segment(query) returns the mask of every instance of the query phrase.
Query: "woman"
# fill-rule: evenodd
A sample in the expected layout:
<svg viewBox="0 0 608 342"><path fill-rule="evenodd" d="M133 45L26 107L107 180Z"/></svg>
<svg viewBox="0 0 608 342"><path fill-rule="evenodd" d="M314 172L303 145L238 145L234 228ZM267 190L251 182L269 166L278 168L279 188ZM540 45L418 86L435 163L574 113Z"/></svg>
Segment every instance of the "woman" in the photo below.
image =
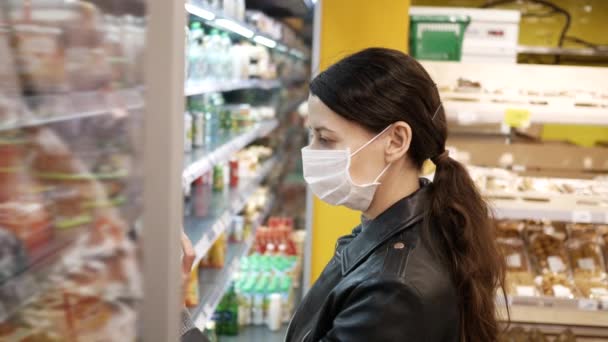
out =
<svg viewBox="0 0 608 342"><path fill-rule="evenodd" d="M297 309L288 329L286 342L317 341L496 341L499 329L495 313L496 290L503 285L505 265L494 241L494 232L488 209L463 166L449 157L445 147L447 128L445 113L435 84L420 64L412 58L398 51L371 47L345 58L317 76L310 85L309 124L312 134L311 144L302 150L304 177L314 193L321 199L333 205L342 205L363 212L362 222L351 234L337 240L335 254ZM426 159L431 159L437 167L432 183L418 177Z"/></svg>

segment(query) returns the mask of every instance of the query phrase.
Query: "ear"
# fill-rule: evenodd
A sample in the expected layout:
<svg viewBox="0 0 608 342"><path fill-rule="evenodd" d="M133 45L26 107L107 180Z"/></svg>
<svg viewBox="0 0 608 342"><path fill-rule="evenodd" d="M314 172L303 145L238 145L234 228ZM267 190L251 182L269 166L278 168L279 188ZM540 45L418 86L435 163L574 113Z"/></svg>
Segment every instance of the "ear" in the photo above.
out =
<svg viewBox="0 0 608 342"><path fill-rule="evenodd" d="M411 143L412 135L412 131L410 125L402 121L398 121L400 122L393 123L392 127L389 131L389 138L385 150L385 154L386 162L390 163L400 159L404 157L408 151Z"/></svg>

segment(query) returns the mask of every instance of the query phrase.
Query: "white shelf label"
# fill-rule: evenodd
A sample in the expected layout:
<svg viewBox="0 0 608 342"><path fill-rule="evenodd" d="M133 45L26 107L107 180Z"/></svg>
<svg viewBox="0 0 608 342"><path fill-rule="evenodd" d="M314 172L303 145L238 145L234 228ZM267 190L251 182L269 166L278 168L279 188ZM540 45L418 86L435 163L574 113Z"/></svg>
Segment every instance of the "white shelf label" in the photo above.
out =
<svg viewBox="0 0 608 342"><path fill-rule="evenodd" d="M591 223L592 221L592 215L590 211L573 211L572 214L572 220L573 222L582 223Z"/></svg>
<svg viewBox="0 0 608 342"><path fill-rule="evenodd" d="M522 264L521 255L518 253L513 253L515 254L508 255L506 258L506 262L509 268L520 268Z"/></svg>
<svg viewBox="0 0 608 342"><path fill-rule="evenodd" d="M579 309L584 310L597 310L598 308L598 302L597 300L589 299L579 299L578 301L578 305Z"/></svg>
<svg viewBox="0 0 608 342"><path fill-rule="evenodd" d="M582 258L577 261L579 268L586 270L593 271L595 270L595 263L593 258Z"/></svg>
<svg viewBox="0 0 608 342"><path fill-rule="evenodd" d="M568 298L569 298L573 295L572 294L571 290L567 287L557 284L559 285L554 285L552 286L555 297ZM579 305L580 307L580 302Z"/></svg>
<svg viewBox="0 0 608 342"><path fill-rule="evenodd" d="M548 264L551 271L557 273L563 272L566 268L564 263L560 256L549 256L547 259Z"/></svg>
<svg viewBox="0 0 608 342"><path fill-rule="evenodd" d="M534 286L517 286L516 288L516 292L518 296L523 296L532 297L536 295L536 291Z"/></svg>

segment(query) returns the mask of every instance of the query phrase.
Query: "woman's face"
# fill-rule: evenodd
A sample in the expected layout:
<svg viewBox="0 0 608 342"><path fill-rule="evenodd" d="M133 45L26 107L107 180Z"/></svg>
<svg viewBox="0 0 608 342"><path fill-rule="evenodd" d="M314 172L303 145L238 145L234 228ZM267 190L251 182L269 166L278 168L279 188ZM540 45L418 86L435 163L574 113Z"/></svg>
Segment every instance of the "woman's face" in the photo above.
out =
<svg viewBox="0 0 608 342"><path fill-rule="evenodd" d="M349 149L352 154L377 134L369 131L356 122L347 120L331 110L318 97L311 95L308 100L308 124L310 132L310 149L332 150ZM390 130L379 137L352 157L350 169L350 174L354 183L361 184L373 182L386 166L385 149L390 145Z"/></svg>

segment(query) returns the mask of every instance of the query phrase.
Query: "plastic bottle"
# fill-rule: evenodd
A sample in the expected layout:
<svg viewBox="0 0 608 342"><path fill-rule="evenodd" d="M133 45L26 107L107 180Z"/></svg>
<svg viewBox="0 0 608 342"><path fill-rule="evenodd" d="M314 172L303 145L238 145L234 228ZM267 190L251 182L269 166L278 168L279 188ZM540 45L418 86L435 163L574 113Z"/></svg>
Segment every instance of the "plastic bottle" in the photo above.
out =
<svg viewBox="0 0 608 342"><path fill-rule="evenodd" d="M223 32L221 35L221 47L222 45L221 62L222 70L221 79L225 81L231 79L232 75L232 67L233 69L231 53L232 42L227 32Z"/></svg>
<svg viewBox="0 0 608 342"><path fill-rule="evenodd" d="M281 308L281 319L284 324L290 321L291 315L290 301L291 293L291 286L292 282L290 276L282 276L280 284Z"/></svg>
<svg viewBox="0 0 608 342"><path fill-rule="evenodd" d="M232 282L226 295L227 301L226 301L224 329L224 335L234 336L238 335L239 330L238 311L239 306L238 302L238 298L235 290L235 286L234 282Z"/></svg>
<svg viewBox="0 0 608 342"><path fill-rule="evenodd" d="M203 112L205 123L204 144L207 146L211 146L214 144L217 133L216 117L214 114L214 106L209 95L205 94L203 97Z"/></svg>
<svg viewBox="0 0 608 342"><path fill-rule="evenodd" d="M282 322L282 301L280 293L273 293L269 295L269 303L267 319L267 323L269 330L273 331L277 331L280 329Z"/></svg>
<svg viewBox="0 0 608 342"><path fill-rule="evenodd" d="M264 301L265 291L266 285L265 278L261 277L256 284L253 291L252 320L253 325L262 325L264 322Z"/></svg>
<svg viewBox="0 0 608 342"><path fill-rule="evenodd" d="M193 22L190 26L190 30L188 46L188 56L189 72L188 79L196 82L201 81L204 74L203 66L202 61L203 56L202 39L204 35L204 31L201 26L201 22Z"/></svg>
<svg viewBox="0 0 608 342"><path fill-rule="evenodd" d="M212 29L210 37L208 41L208 45L205 47L205 51L208 56L208 73L209 77L212 81L216 81L221 80L222 76L221 65L222 55L222 39L217 29Z"/></svg>

